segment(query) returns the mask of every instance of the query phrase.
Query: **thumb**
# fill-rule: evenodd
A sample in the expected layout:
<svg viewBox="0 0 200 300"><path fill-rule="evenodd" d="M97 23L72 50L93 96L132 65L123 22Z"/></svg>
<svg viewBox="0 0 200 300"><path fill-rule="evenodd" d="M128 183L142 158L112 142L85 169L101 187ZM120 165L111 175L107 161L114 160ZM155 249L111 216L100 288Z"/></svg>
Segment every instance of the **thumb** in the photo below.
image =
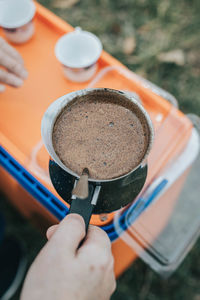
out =
<svg viewBox="0 0 200 300"><path fill-rule="evenodd" d="M57 229L59 225L57 224L55 225L53 225L47 229L46 236L48 240L50 240L52 236L53 236Z"/></svg>
<svg viewBox="0 0 200 300"><path fill-rule="evenodd" d="M65 217L57 227L54 226L54 228L50 230L53 231L53 235L51 231L50 233L50 239L49 243L54 242L58 243L57 244L57 245L61 245L67 249L67 251L75 254L81 241L82 241L85 236L85 224L83 219L80 215L76 214L70 214Z"/></svg>

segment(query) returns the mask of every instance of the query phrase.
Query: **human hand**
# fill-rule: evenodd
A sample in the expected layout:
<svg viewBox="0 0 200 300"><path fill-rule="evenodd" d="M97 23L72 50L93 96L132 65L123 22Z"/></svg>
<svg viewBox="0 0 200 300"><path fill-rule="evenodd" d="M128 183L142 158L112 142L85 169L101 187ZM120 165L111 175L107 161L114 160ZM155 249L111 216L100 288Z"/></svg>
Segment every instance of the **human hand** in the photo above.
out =
<svg viewBox="0 0 200 300"><path fill-rule="evenodd" d="M111 251L111 243L105 232L101 229L94 226L90 226L85 240L82 245L78 248L80 243L85 236L85 225L82 217L76 214L69 214L59 225L55 225L49 228L47 232L47 237L49 241L47 243L36 258L31 267L25 280L21 296L21 300L72 300L108 300L115 289L116 285L113 268L113 259Z"/></svg>
<svg viewBox="0 0 200 300"><path fill-rule="evenodd" d="M0 69L0 92L3 92L5 89L5 84L15 87L19 87L23 84L23 80L27 78L28 74L24 66L24 63L22 58L20 54L2 38L0 36L0 67L4 67Z"/></svg>

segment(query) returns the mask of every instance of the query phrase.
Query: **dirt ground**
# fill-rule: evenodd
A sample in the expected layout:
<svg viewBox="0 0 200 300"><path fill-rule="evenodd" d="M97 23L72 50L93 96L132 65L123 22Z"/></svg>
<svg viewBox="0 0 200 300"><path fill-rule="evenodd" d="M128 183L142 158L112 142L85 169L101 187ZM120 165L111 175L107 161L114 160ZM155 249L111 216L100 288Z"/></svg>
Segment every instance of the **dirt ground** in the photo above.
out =
<svg viewBox="0 0 200 300"><path fill-rule="evenodd" d="M104 49L118 59L132 70L162 87L171 93L178 99L180 107L185 113L192 112L200 115L199 81L200 77L200 57L199 53L200 41L200 20L199 16L200 6L200 0L181 1L165 0L92 0L40 0L39 2L47 7L73 26L79 26L98 35L103 43ZM136 262L119 278L116 292L112 295L112 300L170 300L200 300L200 239L180 267L171 278L166 280L162 279L140 260ZM9 205L1 195L0 210L4 212L8 224L6 232L12 232L25 241L29 254L29 264L46 241L41 234L29 224ZM19 294L12 299L19 299Z"/></svg>

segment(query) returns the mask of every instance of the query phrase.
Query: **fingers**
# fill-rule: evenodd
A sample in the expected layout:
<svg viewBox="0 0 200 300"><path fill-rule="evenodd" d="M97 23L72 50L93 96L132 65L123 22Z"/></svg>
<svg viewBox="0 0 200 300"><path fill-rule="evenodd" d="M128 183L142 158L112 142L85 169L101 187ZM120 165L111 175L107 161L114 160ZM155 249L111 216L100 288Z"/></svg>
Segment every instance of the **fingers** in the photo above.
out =
<svg viewBox="0 0 200 300"><path fill-rule="evenodd" d="M109 274L110 276L110 288L109 286L110 290L110 295L112 295L115 290L117 285L116 286L116 281L115 274L113 270L114 269L112 269Z"/></svg>
<svg viewBox="0 0 200 300"><path fill-rule="evenodd" d="M106 248L110 250L111 246L111 244L110 240L105 232L105 231L98 227L90 225L88 230L88 234L87 235L84 244L83 242L83 246L89 246L94 244L98 247Z"/></svg>
<svg viewBox="0 0 200 300"><path fill-rule="evenodd" d="M19 87L23 85L23 81L22 79L17 77L17 76L2 69L0 69L0 82L3 83L16 87Z"/></svg>
<svg viewBox="0 0 200 300"><path fill-rule="evenodd" d="M8 55L7 55L2 51L0 51L0 65L4 67L9 71L12 73L13 73L22 79L26 79L27 78L28 74L23 65L17 61L13 58Z"/></svg>
<svg viewBox="0 0 200 300"><path fill-rule="evenodd" d="M114 270L112 270L111 275L112 284L111 285L111 294L115 291L116 287L116 280Z"/></svg>
<svg viewBox="0 0 200 300"><path fill-rule="evenodd" d="M78 247L80 243L83 239L85 236L85 224L83 219L80 215L76 214L71 214L67 216L66 216L58 226L55 231L51 238L50 242L56 242L58 246L59 245L62 245L62 247L65 247L67 252L72 254L75 255Z"/></svg>
<svg viewBox="0 0 200 300"><path fill-rule="evenodd" d="M23 59L19 53L11 46L1 37L0 38L0 48L3 52L11 57L17 61L21 64L23 65L24 63Z"/></svg>
<svg viewBox="0 0 200 300"><path fill-rule="evenodd" d="M58 225L54 225L50 227L49 227L46 233L46 236L49 241L53 235L56 231L58 227Z"/></svg>
<svg viewBox="0 0 200 300"><path fill-rule="evenodd" d="M5 86L1 84L0 85L0 93L4 92L5 90Z"/></svg>
<svg viewBox="0 0 200 300"><path fill-rule="evenodd" d="M9 71L3 70L5 69L0 69L0 83L2 83L10 85L14 87L18 87L22 86L23 82L24 81L22 80L27 78L28 74L23 65L23 60L20 54L3 39L0 36L0 66L6 67L5 68ZM0 84L0 92L2 92L5 90L5 86Z"/></svg>
<svg viewBox="0 0 200 300"><path fill-rule="evenodd" d="M77 252L77 256L82 259L83 259L86 264L90 264L91 263L95 265L98 270L98 268L102 269L106 269L108 265L109 264L113 262L113 259L111 249L111 243L106 233L101 229L95 226L89 226L88 235L87 233L86 239Z"/></svg>
<svg viewBox="0 0 200 300"><path fill-rule="evenodd" d="M111 295L115 288L116 284L114 274L114 268L113 270L114 261L111 250L111 243L107 235L103 230L99 228L94 226L90 226L86 239L82 246L78 249L77 253L77 257L81 263L84 267L84 268L89 270L89 274L94 274L91 276L96 276L104 287L104 291L107 296L104 298L107 299ZM99 299L101 298L100 295L96 297Z"/></svg>

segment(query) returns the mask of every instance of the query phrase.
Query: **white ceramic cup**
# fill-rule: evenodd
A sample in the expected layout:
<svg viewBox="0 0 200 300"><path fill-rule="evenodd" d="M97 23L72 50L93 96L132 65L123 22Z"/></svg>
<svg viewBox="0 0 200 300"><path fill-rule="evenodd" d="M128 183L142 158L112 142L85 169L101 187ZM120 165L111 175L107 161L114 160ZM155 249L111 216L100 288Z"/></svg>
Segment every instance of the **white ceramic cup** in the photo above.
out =
<svg viewBox="0 0 200 300"><path fill-rule="evenodd" d="M35 14L36 9L33 0L0 0L0 25L3 29L5 35L8 40L14 43L20 44L28 41L32 37L34 33L34 29L33 18Z"/></svg>
<svg viewBox="0 0 200 300"><path fill-rule="evenodd" d="M80 27L76 27L74 31L64 35L60 38L56 44L55 49L55 54L60 63L62 64L65 77L66 77L72 81L77 82L82 82L87 81L93 77L96 71L97 67L97 62L101 54L102 50L102 44L98 37L91 33L87 31L83 31Z"/></svg>

